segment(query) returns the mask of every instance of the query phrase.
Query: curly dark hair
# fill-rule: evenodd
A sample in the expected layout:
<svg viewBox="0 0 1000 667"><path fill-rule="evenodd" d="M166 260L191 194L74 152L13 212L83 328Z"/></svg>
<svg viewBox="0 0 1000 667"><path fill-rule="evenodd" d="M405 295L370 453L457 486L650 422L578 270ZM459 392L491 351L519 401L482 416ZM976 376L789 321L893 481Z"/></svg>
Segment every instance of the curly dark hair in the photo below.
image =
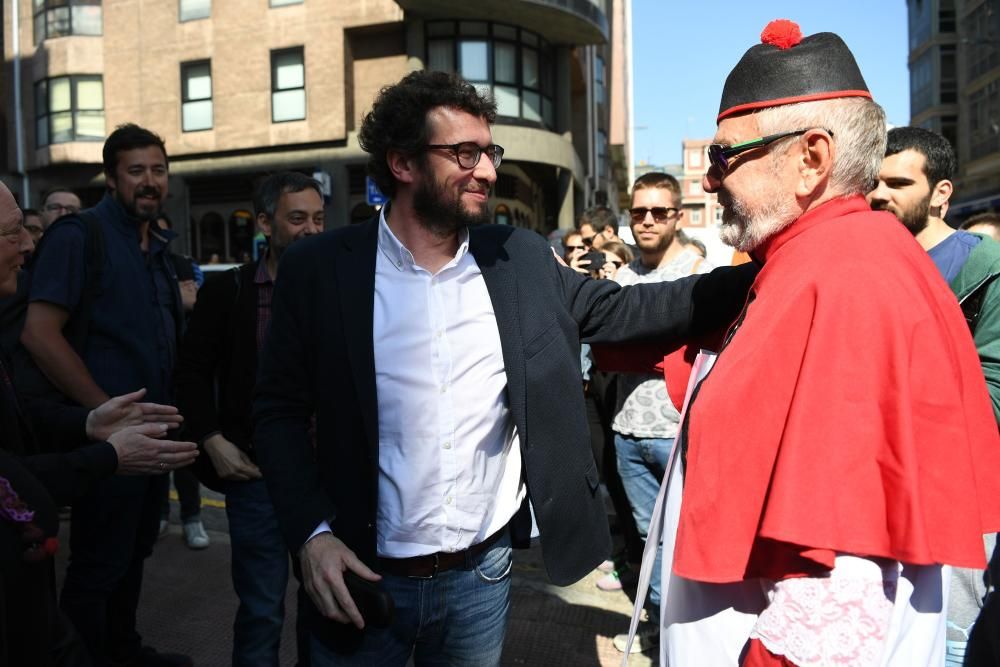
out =
<svg viewBox="0 0 1000 667"><path fill-rule="evenodd" d="M369 154L368 173L385 196L392 199L396 191L396 182L387 162L387 152L392 149L415 155L421 153L428 139L427 113L436 107L451 107L482 118L492 125L496 116L496 104L492 97L483 95L473 86L455 74L435 71L414 71L395 84L382 88L369 112L364 116L359 133L360 146Z"/></svg>
<svg viewBox="0 0 1000 667"><path fill-rule="evenodd" d="M888 131L886 157L908 150L913 150L925 157L923 171L932 190L940 182L944 180L952 180L957 169L957 161L955 151L948 139L937 133L923 128L905 126L907 127L896 127Z"/></svg>
<svg viewBox="0 0 1000 667"><path fill-rule="evenodd" d="M166 158L167 155L163 139L155 133L132 123L127 123L118 126L106 139L103 149L103 164L105 173L114 177L120 153L127 151L155 146L159 147Z"/></svg>

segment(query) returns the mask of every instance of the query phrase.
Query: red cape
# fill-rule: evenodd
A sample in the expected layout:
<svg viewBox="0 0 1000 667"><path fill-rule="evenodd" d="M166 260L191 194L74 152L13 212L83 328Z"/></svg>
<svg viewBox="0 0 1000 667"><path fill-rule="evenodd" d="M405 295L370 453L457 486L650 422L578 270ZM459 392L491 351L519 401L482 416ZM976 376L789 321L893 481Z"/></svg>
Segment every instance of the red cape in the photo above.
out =
<svg viewBox="0 0 1000 667"><path fill-rule="evenodd" d="M689 452L674 565L676 574L699 581L725 582L758 576L774 577L832 567L834 551L886 558L916 564L938 563L981 568L985 566L982 533L1000 530L1000 440L975 347L957 301L927 255L893 215L871 211L861 197L831 201L806 214L766 243L760 254L764 265L753 287L755 297L740 328L720 356L689 410Z"/></svg>

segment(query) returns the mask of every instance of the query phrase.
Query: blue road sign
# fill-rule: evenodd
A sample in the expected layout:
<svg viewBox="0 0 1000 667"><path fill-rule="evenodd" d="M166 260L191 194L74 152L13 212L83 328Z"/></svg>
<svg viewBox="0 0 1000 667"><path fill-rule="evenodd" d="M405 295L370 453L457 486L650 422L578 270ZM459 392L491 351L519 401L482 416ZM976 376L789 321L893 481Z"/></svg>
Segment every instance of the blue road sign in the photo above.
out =
<svg viewBox="0 0 1000 667"><path fill-rule="evenodd" d="M379 190L377 186L370 176L366 176L366 189L367 203L372 206L383 206L386 202L386 198L383 193Z"/></svg>

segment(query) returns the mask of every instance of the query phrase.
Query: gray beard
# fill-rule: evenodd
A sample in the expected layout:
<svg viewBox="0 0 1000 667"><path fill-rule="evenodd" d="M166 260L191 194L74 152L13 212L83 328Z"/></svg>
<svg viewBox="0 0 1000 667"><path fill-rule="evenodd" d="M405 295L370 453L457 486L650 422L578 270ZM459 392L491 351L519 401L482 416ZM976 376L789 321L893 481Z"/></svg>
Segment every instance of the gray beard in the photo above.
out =
<svg viewBox="0 0 1000 667"><path fill-rule="evenodd" d="M792 223L797 218L797 212L791 202L773 200L756 209L748 207L742 202L733 200L727 208L728 220L724 217L720 232L720 238L727 244L742 252L749 252L757 248L765 241Z"/></svg>

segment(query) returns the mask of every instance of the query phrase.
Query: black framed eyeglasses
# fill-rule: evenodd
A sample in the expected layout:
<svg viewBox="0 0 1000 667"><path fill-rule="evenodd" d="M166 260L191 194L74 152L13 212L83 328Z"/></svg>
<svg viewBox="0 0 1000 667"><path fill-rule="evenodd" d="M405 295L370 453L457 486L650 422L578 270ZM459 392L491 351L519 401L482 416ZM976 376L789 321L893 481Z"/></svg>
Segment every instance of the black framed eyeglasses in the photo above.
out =
<svg viewBox="0 0 1000 667"><path fill-rule="evenodd" d="M452 152L461 168L466 169L473 169L478 165L483 153L487 155L494 168L498 168L502 161L504 150L501 146L494 144L482 147L474 142L463 142L449 145L433 144L426 145L425 149L444 149Z"/></svg>
<svg viewBox="0 0 1000 667"><path fill-rule="evenodd" d="M782 139L793 136L799 136L813 129L823 129L833 137L833 132L824 128L807 128L769 135L731 145L719 144L709 144L708 149L709 164L716 169L723 176L729 168L731 159L742 153L767 146Z"/></svg>
<svg viewBox="0 0 1000 667"><path fill-rule="evenodd" d="M650 208L644 207L632 207L629 211L632 221L638 223L644 221L648 213L652 215L653 219L657 222L663 222L677 217L680 212L679 208L667 207L654 207Z"/></svg>

